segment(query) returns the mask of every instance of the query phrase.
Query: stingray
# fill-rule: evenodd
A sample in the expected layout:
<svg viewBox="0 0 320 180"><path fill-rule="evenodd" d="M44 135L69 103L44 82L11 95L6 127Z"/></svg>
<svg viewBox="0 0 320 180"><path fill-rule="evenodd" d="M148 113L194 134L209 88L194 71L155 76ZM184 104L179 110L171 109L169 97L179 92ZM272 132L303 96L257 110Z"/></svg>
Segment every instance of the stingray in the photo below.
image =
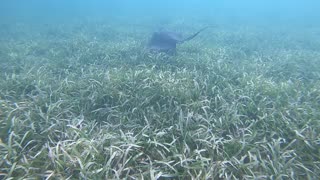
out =
<svg viewBox="0 0 320 180"><path fill-rule="evenodd" d="M180 44L190 40L197 36L199 33L208 28L209 27L207 27L200 29L200 30L190 36L185 38L180 34L175 32L162 30L157 32L154 32L148 44L147 45L147 49L148 49L152 52L163 52L172 55L176 53L176 50L177 44Z"/></svg>

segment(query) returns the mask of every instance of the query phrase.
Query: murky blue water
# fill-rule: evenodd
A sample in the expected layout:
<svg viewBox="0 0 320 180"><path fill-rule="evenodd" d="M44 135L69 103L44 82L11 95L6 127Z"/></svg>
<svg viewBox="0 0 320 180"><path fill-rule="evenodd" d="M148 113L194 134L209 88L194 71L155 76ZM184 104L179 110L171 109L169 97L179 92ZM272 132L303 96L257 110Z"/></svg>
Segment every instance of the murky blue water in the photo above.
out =
<svg viewBox="0 0 320 180"><path fill-rule="evenodd" d="M270 23L274 22L291 24L296 23L302 23L302 25L319 24L320 12L320 1L312 0L284 0L280 1L274 0L244 0L240 1L232 0L226 0L222 1L214 0L121 0L86 0L70 0L66 1L62 0L49 0L45 1L39 0L20 1L16 0L2 0L0 6L0 23L30 22L44 22L49 23L55 21L59 22L73 20L80 20L86 18L91 18L100 19L114 17L120 17L129 20L153 19L155 21L159 19L181 18L188 19L195 21L203 20L214 23L216 22L243 23Z"/></svg>

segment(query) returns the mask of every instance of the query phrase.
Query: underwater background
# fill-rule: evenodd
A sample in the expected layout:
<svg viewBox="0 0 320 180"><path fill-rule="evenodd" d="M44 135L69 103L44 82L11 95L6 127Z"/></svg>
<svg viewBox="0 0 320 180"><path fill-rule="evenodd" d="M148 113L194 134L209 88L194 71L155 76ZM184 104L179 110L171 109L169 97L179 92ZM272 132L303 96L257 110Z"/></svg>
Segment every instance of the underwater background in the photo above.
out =
<svg viewBox="0 0 320 180"><path fill-rule="evenodd" d="M26 1L4 0L0 2L0 179L320 179L320 1L312 0L268 0L227 0L223 1L213 0L106 0L67 0L30 0ZM149 51L148 44L154 32L164 28L187 37L207 26L211 26L189 41L177 44L175 54Z"/></svg>

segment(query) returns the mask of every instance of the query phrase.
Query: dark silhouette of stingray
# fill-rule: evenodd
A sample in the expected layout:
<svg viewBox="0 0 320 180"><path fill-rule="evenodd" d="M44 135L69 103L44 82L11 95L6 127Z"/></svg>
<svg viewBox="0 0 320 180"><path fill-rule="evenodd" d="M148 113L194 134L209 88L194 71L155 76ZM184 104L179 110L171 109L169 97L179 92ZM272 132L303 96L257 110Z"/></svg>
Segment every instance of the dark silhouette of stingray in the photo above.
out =
<svg viewBox="0 0 320 180"><path fill-rule="evenodd" d="M181 44L182 43L190 40L197 36L198 34L208 28L210 26L203 28L197 32L186 38L183 38L181 34L169 31L162 31L154 32L148 44L147 45L147 50L148 48L151 52L155 52L159 53L162 52L166 53L170 55L174 55L176 52L176 48L177 44Z"/></svg>

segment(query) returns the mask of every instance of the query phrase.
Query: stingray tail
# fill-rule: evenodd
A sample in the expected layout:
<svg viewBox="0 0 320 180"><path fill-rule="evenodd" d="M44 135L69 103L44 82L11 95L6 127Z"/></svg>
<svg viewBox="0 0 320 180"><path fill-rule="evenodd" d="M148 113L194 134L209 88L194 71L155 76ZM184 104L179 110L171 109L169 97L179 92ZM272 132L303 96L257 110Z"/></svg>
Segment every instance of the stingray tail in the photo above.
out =
<svg viewBox="0 0 320 180"><path fill-rule="evenodd" d="M177 43L182 43L190 40L197 36L199 33L210 27L211 26L206 26L208 27L205 27L199 30L199 31L188 37L187 38L180 41Z"/></svg>

